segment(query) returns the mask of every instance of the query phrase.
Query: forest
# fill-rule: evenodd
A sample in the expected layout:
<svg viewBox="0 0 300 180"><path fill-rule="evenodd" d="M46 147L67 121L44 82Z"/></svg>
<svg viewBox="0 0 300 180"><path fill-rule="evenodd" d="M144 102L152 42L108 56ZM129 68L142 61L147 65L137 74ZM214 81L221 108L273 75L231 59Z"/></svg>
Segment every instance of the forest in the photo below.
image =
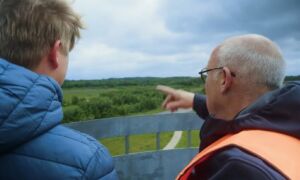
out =
<svg viewBox="0 0 300 180"><path fill-rule="evenodd" d="M63 123L103 118L110 117L131 115L150 114L157 113L163 111L160 106L165 96L154 88L160 84L170 86L174 88L182 89L198 93L204 93L203 85L200 78L192 77L170 77L166 78L146 77L137 77L135 78L118 78L99 80L66 80L63 86L64 99L63 104L64 116ZM291 81L300 80L300 76L287 76L285 81Z"/></svg>
<svg viewBox="0 0 300 180"><path fill-rule="evenodd" d="M146 77L144 78L127 78L117 79L95 80L66 81L63 86L64 99L63 104L64 116L63 123L86 120L110 117L131 115L155 113L163 111L160 107L165 95L155 90L155 87L160 84L171 86L171 87L183 89L195 92L203 92L203 87L200 78L186 77L158 78Z"/></svg>

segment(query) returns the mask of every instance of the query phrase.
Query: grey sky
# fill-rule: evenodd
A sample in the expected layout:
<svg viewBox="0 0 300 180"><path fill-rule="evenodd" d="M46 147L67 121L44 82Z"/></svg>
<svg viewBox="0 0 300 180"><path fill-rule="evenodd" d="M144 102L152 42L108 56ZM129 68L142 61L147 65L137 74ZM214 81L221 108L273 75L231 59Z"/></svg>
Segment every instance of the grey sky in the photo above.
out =
<svg viewBox="0 0 300 180"><path fill-rule="evenodd" d="M67 75L67 79L98 79L116 77L157 76L197 76L197 72L205 66L213 48L224 39L234 35L253 33L264 35L276 42L281 48L287 63L287 75L300 75L299 69L300 65L300 1L294 0L228 0L224 1L218 0L205 1L201 0L76 0L73 4L75 9L83 16L87 29L83 31L82 38L71 53L69 71Z"/></svg>

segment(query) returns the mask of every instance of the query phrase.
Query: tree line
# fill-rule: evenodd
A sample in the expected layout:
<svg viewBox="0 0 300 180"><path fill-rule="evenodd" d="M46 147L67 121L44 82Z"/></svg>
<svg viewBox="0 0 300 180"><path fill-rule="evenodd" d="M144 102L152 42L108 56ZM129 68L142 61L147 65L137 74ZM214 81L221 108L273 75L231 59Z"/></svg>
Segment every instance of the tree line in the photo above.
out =
<svg viewBox="0 0 300 180"><path fill-rule="evenodd" d="M64 117L63 122L65 123L70 122L110 117L146 113L154 110L161 111L160 106L165 96L155 90L155 86L159 84L167 85L175 88L179 88L191 91L204 93L203 89L203 85L200 78L190 77L177 77L161 78L148 77L144 78L122 78L116 79L94 80L78 80L80 81L68 80L63 84L64 99L63 103ZM300 80L300 76L287 76L285 81L291 81ZM73 89L77 89L78 93L70 95L69 94ZM90 89L94 89L93 93L90 93Z"/></svg>
<svg viewBox="0 0 300 180"><path fill-rule="evenodd" d="M129 87L131 88L114 89L104 92L100 93L96 96L92 97L82 97L74 95L70 98L63 102L64 110L64 118L63 122L70 122L82 120L95 119L110 117L118 116L122 116L150 111L159 108L161 103L164 98L163 95L155 91L155 89L150 87Z"/></svg>
<svg viewBox="0 0 300 180"><path fill-rule="evenodd" d="M171 77L167 78L145 77L143 78L115 78L100 80L66 80L63 86L64 98L63 104L64 116L63 122L65 123L70 122L111 117L146 113L153 110L158 112L161 111L160 107L164 97L164 95L155 90L155 85L162 84L178 88L183 88L190 91L192 87L201 87L201 82L200 78L190 77ZM76 89L78 93L69 95L73 89ZM97 89L91 93L90 93L92 89Z"/></svg>
<svg viewBox="0 0 300 180"><path fill-rule="evenodd" d="M96 87L109 88L133 86L149 86L153 85L162 84L172 86L193 86L198 85L198 86L202 83L200 79L201 78L191 77L169 77L165 78L153 77L134 77L130 78L114 78L99 80L66 80L63 85L63 88L69 88Z"/></svg>

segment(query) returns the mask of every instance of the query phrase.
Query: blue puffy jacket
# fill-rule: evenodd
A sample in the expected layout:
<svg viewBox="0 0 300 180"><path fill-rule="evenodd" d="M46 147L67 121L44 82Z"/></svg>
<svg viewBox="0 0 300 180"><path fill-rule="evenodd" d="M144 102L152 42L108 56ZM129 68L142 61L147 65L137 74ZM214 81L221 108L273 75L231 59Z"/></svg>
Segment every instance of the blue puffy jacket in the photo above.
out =
<svg viewBox="0 0 300 180"><path fill-rule="evenodd" d="M12 64L0 58L0 179L56 179L118 179L113 163L113 160L106 148L93 138L85 134L70 129L60 125L63 114L61 105L62 99L61 87L52 79L46 76L39 75L22 67Z"/></svg>

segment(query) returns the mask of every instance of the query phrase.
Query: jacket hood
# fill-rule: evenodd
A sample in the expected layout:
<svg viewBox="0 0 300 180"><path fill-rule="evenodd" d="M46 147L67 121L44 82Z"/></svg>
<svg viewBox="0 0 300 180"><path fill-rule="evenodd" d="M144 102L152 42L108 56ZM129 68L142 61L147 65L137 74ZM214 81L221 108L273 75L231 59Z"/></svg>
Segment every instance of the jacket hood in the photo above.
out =
<svg viewBox="0 0 300 180"><path fill-rule="evenodd" d="M204 148L216 140L222 137L227 134L239 132L246 129L255 129L268 130L286 134L300 139L300 113L299 109L300 105L300 82L289 82L281 88L267 93L262 96L252 104L240 112L233 121L226 121L209 117L207 119L202 127L200 134L201 141L201 145L200 149Z"/></svg>
<svg viewBox="0 0 300 180"><path fill-rule="evenodd" d="M56 81L49 77L37 74L29 70L6 61L7 60L0 59L0 154L4 152L9 151L39 135L44 133L55 126L59 124L63 116L61 105L62 99L62 94L60 86L56 82Z"/></svg>

